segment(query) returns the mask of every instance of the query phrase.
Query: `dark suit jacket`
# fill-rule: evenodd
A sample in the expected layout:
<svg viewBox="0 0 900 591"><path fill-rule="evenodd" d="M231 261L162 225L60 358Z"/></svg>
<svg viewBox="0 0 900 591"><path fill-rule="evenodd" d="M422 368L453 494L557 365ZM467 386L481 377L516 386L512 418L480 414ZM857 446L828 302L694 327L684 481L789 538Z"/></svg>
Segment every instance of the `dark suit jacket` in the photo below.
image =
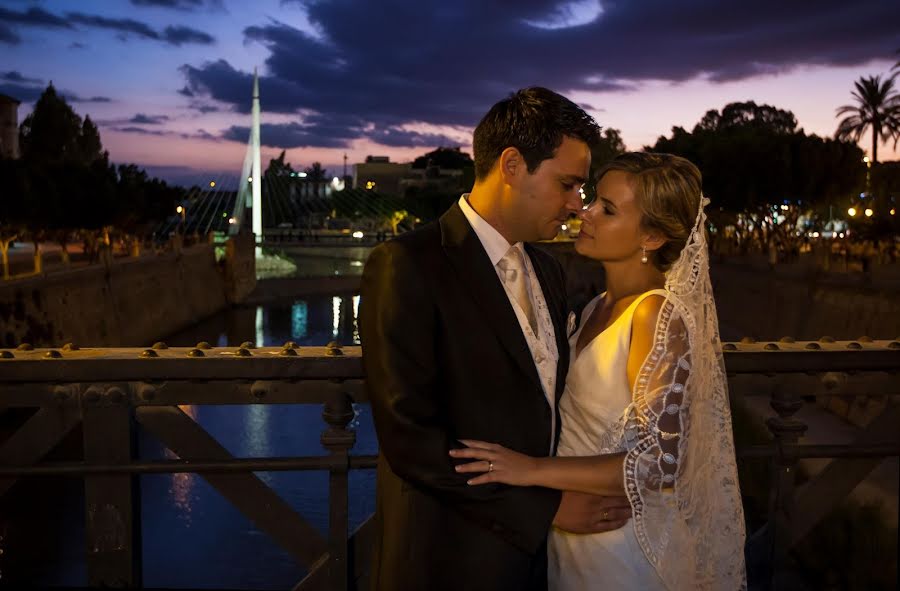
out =
<svg viewBox="0 0 900 591"><path fill-rule="evenodd" d="M466 476L455 473L448 451L467 438L494 442L535 457L550 453L551 411L518 320L484 248L457 204L436 222L374 248L364 270L360 308L360 328L369 393L381 454L378 470L376 519L379 525L372 576L373 588L381 590L426 589L546 589L546 538L560 500L559 491L498 485L468 486ZM565 283L561 267L549 254L526 245L551 313L559 352L556 399L561 395L568 366Z"/></svg>

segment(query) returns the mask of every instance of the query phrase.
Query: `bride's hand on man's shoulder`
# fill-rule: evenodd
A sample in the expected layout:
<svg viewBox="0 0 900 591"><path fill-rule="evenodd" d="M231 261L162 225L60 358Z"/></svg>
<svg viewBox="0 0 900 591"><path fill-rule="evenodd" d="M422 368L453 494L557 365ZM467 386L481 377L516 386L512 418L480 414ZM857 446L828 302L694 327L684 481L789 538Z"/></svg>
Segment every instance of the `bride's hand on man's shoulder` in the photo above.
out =
<svg viewBox="0 0 900 591"><path fill-rule="evenodd" d="M466 448L449 450L450 456L456 459L470 459L474 461L458 465L455 469L458 473L467 474L480 474L468 481L468 485L478 485L492 483L501 483L518 486L530 486L534 484L534 475L538 468L538 459L533 457L510 450L498 444L474 440L459 440Z"/></svg>

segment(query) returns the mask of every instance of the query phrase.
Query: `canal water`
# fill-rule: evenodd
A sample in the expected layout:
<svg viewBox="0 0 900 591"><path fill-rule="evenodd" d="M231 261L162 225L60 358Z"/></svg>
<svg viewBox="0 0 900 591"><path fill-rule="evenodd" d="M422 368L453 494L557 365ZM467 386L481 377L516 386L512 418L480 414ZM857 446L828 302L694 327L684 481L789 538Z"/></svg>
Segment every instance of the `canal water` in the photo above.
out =
<svg viewBox="0 0 900 591"><path fill-rule="evenodd" d="M142 475L140 496L143 552L143 582L146 587L228 588L235 589L289 589L303 578L306 571L297 561L259 530L200 477L194 474ZM188 330L165 339L172 346L188 346L204 340L215 346L233 346L249 340L260 346L279 346L290 339L302 346L323 345L334 340L346 345L359 345L355 319L359 301L357 293L343 293L324 296L287 298L268 305L234 308ZM275 405L205 406L181 407L236 457L325 455L319 440L325 424L321 417L322 405ZM48 481L66 490L61 500L40 489L49 496L41 518L31 534L44 539L25 544L19 551L40 554L11 569L15 579L43 585L83 586L86 581L82 485L74 480ZM260 478L327 538L328 494L327 471L257 473ZM375 470L354 470L349 477L349 515L351 532L374 511ZM355 454L376 454L377 445L368 405L357 405ZM175 458L149 434L140 433L139 452L143 459ZM14 551L16 532L7 532L8 550ZM9 556L11 564L21 557ZM7 576L0 583L13 582Z"/></svg>

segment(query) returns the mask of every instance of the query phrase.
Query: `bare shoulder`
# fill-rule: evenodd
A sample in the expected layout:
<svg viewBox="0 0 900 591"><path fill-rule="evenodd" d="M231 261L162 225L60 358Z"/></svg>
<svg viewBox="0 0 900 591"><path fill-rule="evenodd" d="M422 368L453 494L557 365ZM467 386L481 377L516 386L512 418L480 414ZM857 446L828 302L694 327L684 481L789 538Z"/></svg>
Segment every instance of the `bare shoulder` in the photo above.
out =
<svg viewBox="0 0 900 591"><path fill-rule="evenodd" d="M643 299L638 305L635 310L632 321L632 327L633 335L652 335L656 328L656 323L665 300L662 295L654 294Z"/></svg>

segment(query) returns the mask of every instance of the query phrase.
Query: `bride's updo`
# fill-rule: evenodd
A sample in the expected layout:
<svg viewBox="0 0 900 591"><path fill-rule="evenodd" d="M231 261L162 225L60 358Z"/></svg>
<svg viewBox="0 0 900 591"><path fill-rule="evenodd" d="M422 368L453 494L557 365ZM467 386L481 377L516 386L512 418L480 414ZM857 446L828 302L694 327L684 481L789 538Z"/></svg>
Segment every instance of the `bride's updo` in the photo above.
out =
<svg viewBox="0 0 900 591"><path fill-rule="evenodd" d="M609 171L620 171L628 174L642 215L642 225L645 229L658 231L666 240L665 244L648 255L652 263L662 271L667 271L678 258L692 230L698 214L702 188L702 178L699 169L687 159L674 155L661 153L632 152L619 155L600 169L597 176L597 182Z"/></svg>

